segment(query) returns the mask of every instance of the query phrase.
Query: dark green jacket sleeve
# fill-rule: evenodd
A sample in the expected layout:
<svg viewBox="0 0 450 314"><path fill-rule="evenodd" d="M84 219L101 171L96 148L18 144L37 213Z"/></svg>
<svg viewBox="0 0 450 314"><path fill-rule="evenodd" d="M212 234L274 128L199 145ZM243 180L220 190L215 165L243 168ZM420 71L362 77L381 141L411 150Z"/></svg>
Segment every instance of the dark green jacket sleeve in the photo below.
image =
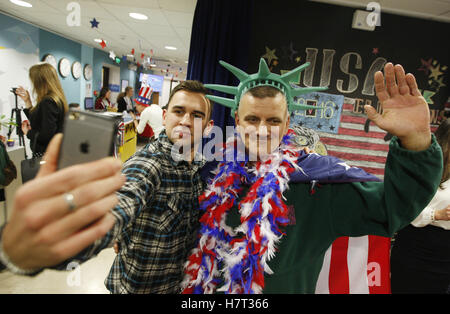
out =
<svg viewBox="0 0 450 314"><path fill-rule="evenodd" d="M427 150L416 152L403 149L395 136L391 141L389 153L386 161L384 182L367 182L347 184L333 184L332 196L330 205L331 215L331 223L336 237L343 236L360 236L369 234L390 237L397 231L403 228L416 218L432 199L438 187L441 178L443 161L441 148L432 134L432 143Z"/></svg>

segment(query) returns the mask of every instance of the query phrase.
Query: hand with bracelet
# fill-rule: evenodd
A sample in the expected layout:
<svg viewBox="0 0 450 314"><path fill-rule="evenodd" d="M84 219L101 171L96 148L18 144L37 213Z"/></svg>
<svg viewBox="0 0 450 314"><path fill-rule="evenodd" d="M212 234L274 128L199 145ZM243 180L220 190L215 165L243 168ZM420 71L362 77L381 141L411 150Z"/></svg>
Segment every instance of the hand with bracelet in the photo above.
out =
<svg viewBox="0 0 450 314"><path fill-rule="evenodd" d="M115 223L115 219L109 211L119 202L115 193L125 182L125 177L120 173L121 167L121 161L111 158L107 158L89 163L77 165L57 171L58 154L63 134L58 134L51 141L44 157L46 163L42 165L36 179L30 181L20 187L14 198L14 208L10 219L0 234L0 262L11 271L22 275L37 273L42 268L56 265L73 256L106 234Z"/></svg>

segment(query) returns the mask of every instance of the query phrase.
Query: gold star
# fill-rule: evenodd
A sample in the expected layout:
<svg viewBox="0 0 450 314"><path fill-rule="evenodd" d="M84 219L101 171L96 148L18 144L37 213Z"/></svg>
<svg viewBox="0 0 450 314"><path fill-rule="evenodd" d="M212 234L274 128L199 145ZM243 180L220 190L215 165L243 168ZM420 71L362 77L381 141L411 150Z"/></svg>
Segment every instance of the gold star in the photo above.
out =
<svg viewBox="0 0 450 314"><path fill-rule="evenodd" d="M431 67L431 73L429 77L431 78L435 78L437 80L439 76L443 74L439 69L439 66L435 66L437 67Z"/></svg>
<svg viewBox="0 0 450 314"><path fill-rule="evenodd" d="M267 59L269 65L270 65L273 59L278 59L278 58L275 54L276 49L270 50L266 45L265 50L266 48L266 52L262 57Z"/></svg>
<svg viewBox="0 0 450 314"><path fill-rule="evenodd" d="M443 87L441 86L445 86L447 85L443 84L443 81L444 77L442 77L438 80L435 81L439 84L439 88Z"/></svg>
<svg viewBox="0 0 450 314"><path fill-rule="evenodd" d="M299 63L301 59L300 55L299 57L296 57L295 60L298 64Z"/></svg>

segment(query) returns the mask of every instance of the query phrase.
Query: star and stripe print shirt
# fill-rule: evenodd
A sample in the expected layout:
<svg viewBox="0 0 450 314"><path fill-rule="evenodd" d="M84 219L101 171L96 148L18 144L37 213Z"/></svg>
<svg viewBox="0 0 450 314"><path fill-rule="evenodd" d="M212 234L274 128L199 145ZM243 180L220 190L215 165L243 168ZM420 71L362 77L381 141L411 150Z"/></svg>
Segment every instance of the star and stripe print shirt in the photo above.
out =
<svg viewBox="0 0 450 314"><path fill-rule="evenodd" d="M198 155L191 165L184 161L176 162L171 156L172 145L164 130L157 140L140 150L124 164L122 172L127 178L125 185L118 191L119 203L112 211L117 221L109 233L75 257L71 261L84 261L99 253L102 249L112 246L115 240L119 242L120 250L105 281L106 288L113 293L180 293L180 283L183 277L183 268L189 252L195 246L199 226L198 198L204 187L198 171L206 161Z"/></svg>

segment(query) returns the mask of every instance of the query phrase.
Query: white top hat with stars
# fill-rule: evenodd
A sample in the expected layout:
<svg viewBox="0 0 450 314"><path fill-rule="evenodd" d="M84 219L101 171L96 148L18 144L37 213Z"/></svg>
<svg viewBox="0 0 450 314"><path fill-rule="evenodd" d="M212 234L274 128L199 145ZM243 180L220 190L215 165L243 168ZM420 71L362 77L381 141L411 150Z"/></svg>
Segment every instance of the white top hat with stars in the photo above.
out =
<svg viewBox="0 0 450 314"><path fill-rule="evenodd" d="M150 106L151 104L151 97L153 90L151 86L147 86L143 85L140 89L139 94L135 101L137 103L144 106Z"/></svg>

